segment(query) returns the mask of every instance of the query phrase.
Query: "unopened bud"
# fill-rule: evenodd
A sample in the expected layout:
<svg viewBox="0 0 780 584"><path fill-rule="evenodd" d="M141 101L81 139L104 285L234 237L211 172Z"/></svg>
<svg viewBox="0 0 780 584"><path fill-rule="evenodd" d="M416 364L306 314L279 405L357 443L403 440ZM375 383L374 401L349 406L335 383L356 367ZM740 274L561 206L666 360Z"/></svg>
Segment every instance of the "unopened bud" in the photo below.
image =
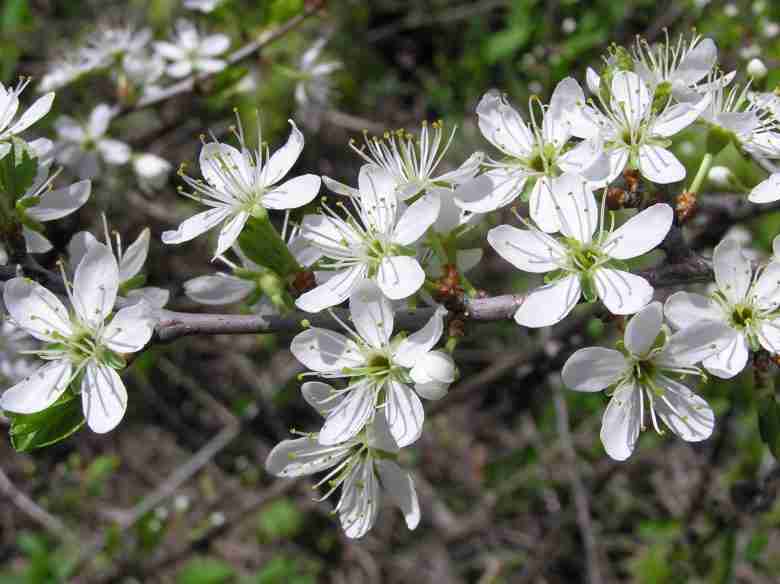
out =
<svg viewBox="0 0 780 584"><path fill-rule="evenodd" d="M721 188L727 188L731 186L733 179L733 174L730 169L724 166L713 166L708 173L708 181L714 186Z"/></svg>
<svg viewBox="0 0 780 584"><path fill-rule="evenodd" d="M753 58L748 62L746 70L749 77L753 79L763 79L768 74L768 70L766 66L761 59Z"/></svg>

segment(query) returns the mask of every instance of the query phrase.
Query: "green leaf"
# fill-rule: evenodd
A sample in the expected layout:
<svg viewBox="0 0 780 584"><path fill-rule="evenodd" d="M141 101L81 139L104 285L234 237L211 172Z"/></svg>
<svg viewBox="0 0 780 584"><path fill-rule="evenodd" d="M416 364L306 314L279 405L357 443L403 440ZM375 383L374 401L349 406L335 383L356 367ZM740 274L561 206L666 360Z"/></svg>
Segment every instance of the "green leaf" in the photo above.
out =
<svg viewBox="0 0 780 584"><path fill-rule="evenodd" d="M218 559L207 557L198 557L189 561L179 572L176 577L177 584L225 584L232 581L236 575L235 570L228 564Z"/></svg>
<svg viewBox="0 0 780 584"><path fill-rule="evenodd" d="M258 534L263 541L287 538L293 538L301 532L304 522L304 516L292 500L284 498L276 501L268 505L258 516Z"/></svg>
<svg viewBox="0 0 780 584"><path fill-rule="evenodd" d="M238 240L242 250L252 261L273 271L280 276L284 278L299 272L301 268L283 240L274 228L267 216L262 218L251 217L246 224Z"/></svg>
<svg viewBox="0 0 780 584"><path fill-rule="evenodd" d="M2 189L4 198L8 201L9 207L13 207L17 201L32 185L38 169L38 161L24 141L14 138L12 152L6 155L0 162L0 189Z"/></svg>
<svg viewBox="0 0 780 584"><path fill-rule="evenodd" d="M768 447L776 459L780 459L780 406L773 396L764 396L759 399L758 404L758 423L760 435L762 440Z"/></svg>
<svg viewBox="0 0 780 584"><path fill-rule="evenodd" d="M6 412L11 421L10 437L13 448L18 452L26 452L54 444L67 438L80 429L85 423L83 416L80 398L67 392L53 405L44 411L33 414L17 414Z"/></svg>

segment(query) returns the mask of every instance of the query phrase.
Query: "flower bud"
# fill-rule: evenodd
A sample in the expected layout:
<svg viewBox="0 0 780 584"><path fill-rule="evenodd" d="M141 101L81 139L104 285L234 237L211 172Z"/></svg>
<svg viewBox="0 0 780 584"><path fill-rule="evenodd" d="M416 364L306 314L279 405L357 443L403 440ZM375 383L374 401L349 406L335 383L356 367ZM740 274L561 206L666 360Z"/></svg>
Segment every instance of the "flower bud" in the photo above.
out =
<svg viewBox="0 0 780 584"><path fill-rule="evenodd" d="M166 185L172 166L169 162L162 158L153 154L145 153L134 157L133 162L133 168L144 191L158 190Z"/></svg>
<svg viewBox="0 0 780 584"><path fill-rule="evenodd" d="M724 166L714 166L709 170L708 177L708 181L714 186L721 188L729 188L733 182L733 174L730 169Z"/></svg>
<svg viewBox="0 0 780 584"><path fill-rule="evenodd" d="M763 61L757 58L753 58L748 62L746 70L749 77L753 79L762 79L768 74L768 70L766 66Z"/></svg>

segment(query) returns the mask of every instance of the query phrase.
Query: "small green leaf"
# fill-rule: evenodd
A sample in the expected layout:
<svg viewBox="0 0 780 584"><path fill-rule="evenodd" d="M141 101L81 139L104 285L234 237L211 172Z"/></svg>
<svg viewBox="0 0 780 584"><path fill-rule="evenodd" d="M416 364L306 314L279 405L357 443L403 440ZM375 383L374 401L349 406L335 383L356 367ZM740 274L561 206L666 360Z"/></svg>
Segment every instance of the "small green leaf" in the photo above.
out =
<svg viewBox="0 0 780 584"><path fill-rule="evenodd" d="M177 584L225 584L232 581L236 575L234 569L228 564L218 559L206 557L199 557L191 560L181 569L177 575L176 580Z"/></svg>
<svg viewBox="0 0 780 584"><path fill-rule="evenodd" d="M10 437L13 448L18 452L26 452L54 444L67 438L80 429L85 422L79 397L66 392L54 405L43 411L33 414L17 414L6 412L11 421Z"/></svg>
<svg viewBox="0 0 780 584"><path fill-rule="evenodd" d="M252 261L273 271L283 278L299 272L301 268L281 237L276 231L267 216L262 218L252 217L248 220L239 238L239 244L242 250Z"/></svg>

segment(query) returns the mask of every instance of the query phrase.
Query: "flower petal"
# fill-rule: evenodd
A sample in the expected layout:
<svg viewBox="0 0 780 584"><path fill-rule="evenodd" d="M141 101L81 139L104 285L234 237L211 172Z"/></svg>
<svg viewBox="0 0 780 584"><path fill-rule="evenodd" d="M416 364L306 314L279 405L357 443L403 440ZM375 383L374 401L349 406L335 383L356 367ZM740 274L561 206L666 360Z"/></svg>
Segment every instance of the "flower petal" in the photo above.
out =
<svg viewBox="0 0 780 584"><path fill-rule="evenodd" d="M393 356L393 360L398 364L405 367L413 367L415 363L420 356L431 350L443 335L444 317L447 313L446 309L440 307L435 312L423 327L406 338L399 344Z"/></svg>
<svg viewBox="0 0 780 584"><path fill-rule="evenodd" d="M51 243L44 235L23 225L22 230L26 249L28 253L45 253L51 250L53 247Z"/></svg>
<svg viewBox="0 0 780 584"><path fill-rule="evenodd" d="M653 292L652 286L643 278L625 271L606 268L599 268L594 275L594 281L597 294L607 309L614 314L625 315L637 312L652 300Z"/></svg>
<svg viewBox="0 0 780 584"><path fill-rule="evenodd" d="M340 304L346 300L355 286L365 279L367 270L366 266L361 263L350 268L337 272L325 282L300 296L296 301L296 307L307 312L315 313L330 307Z"/></svg>
<svg viewBox="0 0 780 584"><path fill-rule="evenodd" d="M381 497L378 480L373 469L373 460L369 458L359 462L342 485L342 494L338 507L341 524L347 537L355 539L363 537L373 526L379 511Z"/></svg>
<svg viewBox="0 0 780 584"><path fill-rule="evenodd" d="M640 391L632 382L620 388L612 397L603 415L600 435L602 443L608 455L615 460L622 461L628 459L632 454L641 429L641 410L640 401L642 397Z"/></svg>
<svg viewBox="0 0 780 584"><path fill-rule="evenodd" d="M82 320L96 326L100 325L113 309L119 286L118 267L115 257L108 247L96 242L88 251L76 268L73 283L73 298L74 308Z"/></svg>
<svg viewBox="0 0 780 584"><path fill-rule="evenodd" d="M780 304L780 262L771 262L760 274L755 285L751 291L759 308L763 310L775 310Z"/></svg>
<svg viewBox="0 0 780 584"><path fill-rule="evenodd" d="M55 403L66 390L70 380L72 367L67 358L46 363L24 379L5 391L0 397L0 410L22 414L30 414L40 412L48 408Z"/></svg>
<svg viewBox="0 0 780 584"><path fill-rule="evenodd" d="M154 331L154 320L151 315L150 306L143 301L128 307L119 310L104 330L102 338L110 349L121 354L132 353L142 350L149 343Z"/></svg>
<svg viewBox="0 0 780 584"><path fill-rule="evenodd" d="M651 132L655 135L666 137L672 136L692 124L700 116L702 111L710 104L710 97L708 93L698 104L683 103L679 103L670 107L663 112L652 125Z"/></svg>
<svg viewBox="0 0 780 584"><path fill-rule="evenodd" d="M719 320L722 313L710 298L699 294L680 291L671 295L665 303L664 312L668 321L677 329L682 329L693 325L703 320Z"/></svg>
<svg viewBox="0 0 780 584"><path fill-rule="evenodd" d="M587 347L577 351L568 358L562 370L562 378L565 385L571 390L586 392L595 392L600 391L617 382L628 366L626 360L622 354L616 350L599 347Z"/></svg>
<svg viewBox="0 0 780 584"><path fill-rule="evenodd" d="M780 318L776 318L772 320L767 320L761 323L758 336L761 346L771 353L780 354Z"/></svg>
<svg viewBox="0 0 780 584"><path fill-rule="evenodd" d="M218 274L211 276L202 276L191 279L184 283L185 294L194 301L206 305L218 305L229 304L243 300L255 290L255 284L247 280L224 274Z"/></svg>
<svg viewBox="0 0 780 584"><path fill-rule="evenodd" d="M394 313L392 305L382 293L377 284L370 280L365 280L356 288L352 292L350 296L350 313L357 332L369 345L376 349L380 349L388 345L393 332L394 320Z"/></svg>
<svg viewBox="0 0 780 584"><path fill-rule="evenodd" d="M150 239L150 230L147 226L141 232L138 237L124 252L119 263L119 277L121 282L125 282L139 273L142 269L148 255Z"/></svg>
<svg viewBox="0 0 780 584"><path fill-rule="evenodd" d="M205 56L217 56L227 51L230 45L230 39L227 35L221 34L215 34L203 38L198 48L198 54Z"/></svg>
<svg viewBox="0 0 780 584"><path fill-rule="evenodd" d="M290 349L294 356L309 369L319 372L337 373L346 368L361 366L365 363L365 359L354 342L338 332L320 328L311 328L296 335L292 341Z"/></svg>
<svg viewBox="0 0 780 584"><path fill-rule="evenodd" d="M521 195L528 176L523 171L512 171L504 169L493 169L458 186L454 194L455 204L463 209L476 213L487 213L508 205Z"/></svg>
<svg viewBox="0 0 780 584"><path fill-rule="evenodd" d="M572 237L585 244L589 244L598 224L598 207L592 189L581 176L569 172L555 179L552 183L552 190L559 220L561 233L568 237Z"/></svg>
<svg viewBox="0 0 780 584"><path fill-rule="evenodd" d="M678 367L689 367L702 361L722 350L732 342L733 332L731 328L723 322L709 320L700 322L684 329L678 331L671 336L663 350L655 356L654 360L660 366L674 369Z"/></svg>
<svg viewBox="0 0 780 584"><path fill-rule="evenodd" d="M301 388L302 395L307 403L322 415L326 416L340 405L344 399L345 394L337 391L331 385L317 381L304 383Z"/></svg>
<svg viewBox="0 0 780 584"><path fill-rule="evenodd" d="M265 464L266 471L275 476L290 478L311 475L335 466L348 455L354 444L348 443L334 447L321 445L316 439L308 437L291 440L285 440L276 445L269 454Z"/></svg>
<svg viewBox="0 0 780 584"><path fill-rule="evenodd" d="M740 244L734 239L726 238L717 245L713 254L713 266L715 278L718 288L732 304L738 304L744 300L751 284L752 271L749 259L743 254Z"/></svg>
<svg viewBox="0 0 780 584"><path fill-rule="evenodd" d="M425 273L420 266L416 258L407 256L393 256L384 258L379 266L376 278L378 284L384 294L392 300L407 298L419 290L425 281Z"/></svg>
<svg viewBox="0 0 780 584"><path fill-rule="evenodd" d="M517 268L524 271L534 273L545 273L558 269L559 265L558 260L565 258L566 250L553 238L545 234L528 230L519 229L509 225L500 225L488 231L487 240L500 256Z"/></svg>
<svg viewBox="0 0 780 584"><path fill-rule="evenodd" d="M289 180L269 191L262 197L262 204L266 209L278 210L295 209L308 204L316 197L320 189L321 183L321 178L313 174L306 174Z"/></svg>
<svg viewBox="0 0 780 584"><path fill-rule="evenodd" d="M759 204L775 202L780 199L780 172L778 172L773 174L755 187L752 190L748 198L750 202Z"/></svg>
<svg viewBox="0 0 780 584"><path fill-rule="evenodd" d="M652 103L652 98L646 85L636 73L629 71L616 71L613 76L611 86L611 92L612 108L614 112L622 112L632 127L638 127L644 118Z"/></svg>
<svg viewBox="0 0 780 584"><path fill-rule="evenodd" d="M238 239L249 218L249 214L243 211L239 211L227 220L220 230L218 240L217 247L214 256L214 258L224 254Z"/></svg>
<svg viewBox="0 0 780 584"><path fill-rule="evenodd" d="M393 379L389 379L386 386L386 395L385 414L390 431L398 446L402 448L415 442L421 435L424 419L424 412L422 404L417 394L406 385Z"/></svg>
<svg viewBox="0 0 780 584"><path fill-rule="evenodd" d="M746 366L749 356L749 346L745 336L736 331L732 330L732 340L724 349L706 358L702 362L703 366L711 373L716 376L723 379L728 379L732 378L741 372Z"/></svg>
<svg viewBox="0 0 780 584"><path fill-rule="evenodd" d="M354 384L345 397L338 405L329 412L318 437L320 444L327 445L333 445L342 443L356 436L370 421L374 413L378 391L373 381L365 378Z"/></svg>
<svg viewBox="0 0 780 584"><path fill-rule="evenodd" d="M57 338L54 334L66 337L70 336L72 332L68 311L57 296L39 284L26 278L18 277L10 280L4 285L3 296L4 304L14 321L30 335L39 340L53 342L60 342L62 338Z"/></svg>
<svg viewBox="0 0 780 584"><path fill-rule="evenodd" d="M654 398L653 403L656 412L662 420L674 433L687 442L698 442L709 438L714 428L715 418L714 414L707 402L684 385L660 374L656 379L657 384L664 390L662 395Z"/></svg>
<svg viewBox="0 0 780 584"><path fill-rule="evenodd" d="M291 127L291 132L285 145L280 148L271 156L263 170L264 181L266 185L273 185L286 176L298 159L304 147L304 137L296 125L293 120L287 120Z"/></svg>
<svg viewBox="0 0 780 584"><path fill-rule="evenodd" d="M414 482L410 474L399 467L394 461L386 459L379 459L376 464L382 486L384 491L403 514L408 528L413 531L419 523L421 515L420 508Z"/></svg>
<svg viewBox="0 0 780 584"><path fill-rule="evenodd" d="M117 165L121 165L128 162L132 154L132 149L126 144L120 141L113 139L103 138L97 142L96 147L102 157L108 164Z"/></svg>
<svg viewBox="0 0 780 584"><path fill-rule="evenodd" d="M395 195L395 182L392 176L386 170L374 165L363 165L359 173L359 187L361 204L365 218L368 224L366 227L372 228L381 233L390 234L395 225L398 202Z"/></svg>
<svg viewBox="0 0 780 584"><path fill-rule="evenodd" d="M111 368L91 361L86 367L81 387L82 402L84 415L88 425L93 432L100 434L110 432L119 424L125 415L127 404L127 392L124 384L117 372Z"/></svg>
<svg viewBox="0 0 780 584"><path fill-rule="evenodd" d="M414 382L424 384L432 381L444 384L450 384L455 380L456 370L455 363L451 355L442 351L430 351L421 355L410 372L410 376Z"/></svg>
<svg viewBox="0 0 780 584"><path fill-rule="evenodd" d="M39 203L25 211L31 218L41 222L45 222L60 219L76 211L86 203L91 193L91 183L88 179L73 184L67 187L49 191L43 194Z"/></svg>
<svg viewBox="0 0 780 584"><path fill-rule="evenodd" d="M502 94L496 90L489 90L481 99L476 109L479 128L485 138L501 151L514 157L520 158L525 157L531 153L534 141L533 135L516 110L508 104Z"/></svg>
<svg viewBox="0 0 780 584"><path fill-rule="evenodd" d="M553 283L537 288L528 294L514 316L515 321L520 325L532 328L550 326L564 319L576 305L581 296L581 288L578 275L573 275L561 279Z"/></svg>
<svg viewBox="0 0 780 584"><path fill-rule="evenodd" d="M163 244L180 244L191 240L211 229L224 220L232 213L230 207L215 207L199 213L191 217L180 224L177 230L171 230L163 232L162 237Z"/></svg>
<svg viewBox="0 0 780 584"><path fill-rule="evenodd" d="M672 152L660 146L646 144L639 147L639 168L642 175L649 180L658 184L668 184L680 181L684 179L686 175L686 169Z"/></svg>
<svg viewBox="0 0 780 584"><path fill-rule="evenodd" d="M631 318L625 330L624 340L626 348L634 355L640 357L645 355L653 346L658 335L661 331L661 327L663 322L663 311L661 303L656 301L649 304Z"/></svg>
<svg viewBox="0 0 780 584"><path fill-rule="evenodd" d="M393 238L393 242L400 245L410 245L419 240L436 220L439 214L440 208L440 198L434 193L427 193L414 202L404 211L395 227Z"/></svg>
<svg viewBox="0 0 780 584"><path fill-rule="evenodd" d="M42 118L50 111L55 95L52 91L37 99L4 134L9 135L13 135L18 134L25 130L37 122Z"/></svg>

